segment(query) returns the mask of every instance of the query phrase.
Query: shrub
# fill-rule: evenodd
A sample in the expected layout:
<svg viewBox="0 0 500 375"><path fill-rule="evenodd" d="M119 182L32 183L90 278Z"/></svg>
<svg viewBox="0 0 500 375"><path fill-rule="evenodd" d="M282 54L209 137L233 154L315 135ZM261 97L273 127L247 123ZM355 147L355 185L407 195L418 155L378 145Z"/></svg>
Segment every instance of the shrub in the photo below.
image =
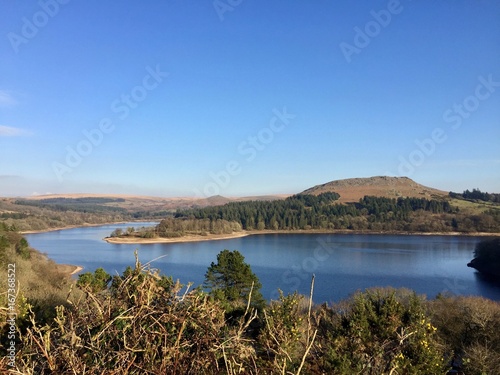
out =
<svg viewBox="0 0 500 375"><path fill-rule="evenodd" d="M256 354L251 346L242 338L239 329L226 329L222 306L199 290L182 292L182 287L179 283L169 284L153 270L145 270L137 263L136 268L128 270L119 280L115 279L110 293L94 294L90 291L70 309L59 306L54 324L41 326L34 321L24 338L20 364L30 374L139 374L214 374L222 372L229 368L251 366L250 358Z"/></svg>
<svg viewBox="0 0 500 375"><path fill-rule="evenodd" d="M488 374L500 374L500 303L478 297L461 297L441 296L429 304L430 315L434 325L438 328L438 334L445 345L450 359L456 353L463 358L464 373L475 375Z"/></svg>
<svg viewBox="0 0 500 375"><path fill-rule="evenodd" d="M372 289L354 295L350 300L331 307L323 306L318 315L319 335L319 347L316 353L318 362L323 370L331 374L351 374L355 373L374 374L402 373L407 374L439 374L444 368L442 352L436 338L436 329L426 316L422 299L415 294L408 291L398 291L391 289Z"/></svg>
<svg viewBox="0 0 500 375"><path fill-rule="evenodd" d="M97 293L106 289L108 285L112 278L103 268L99 267L93 273L89 272L81 274L78 277L77 286L84 290L89 290L93 292L93 293Z"/></svg>
<svg viewBox="0 0 500 375"><path fill-rule="evenodd" d="M266 360L262 366L266 366L270 373L278 373L285 372L295 374L300 368L303 359L310 349L310 345L314 344L314 335L311 324L308 324L306 305L306 301L304 297L296 293L286 296L280 291L279 301L273 301L264 309L264 327L259 338L260 343L266 355Z"/></svg>

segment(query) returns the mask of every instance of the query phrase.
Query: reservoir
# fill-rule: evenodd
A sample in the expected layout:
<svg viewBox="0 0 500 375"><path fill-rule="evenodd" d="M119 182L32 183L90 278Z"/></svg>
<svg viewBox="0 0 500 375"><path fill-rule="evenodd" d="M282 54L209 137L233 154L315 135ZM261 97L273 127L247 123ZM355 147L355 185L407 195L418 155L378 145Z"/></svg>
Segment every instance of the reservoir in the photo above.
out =
<svg viewBox="0 0 500 375"><path fill-rule="evenodd" d="M483 279L476 271L466 265L473 257L474 247L481 237L466 236L363 234L261 234L224 240L161 244L111 244L102 240L114 230L120 228L150 226L156 223L146 222L88 227L25 235L31 246L47 255L56 262L84 266L83 272L92 272L100 266L113 275L121 274L127 266L135 266L134 250L138 250L140 262L144 264L150 262L150 266L184 284L192 282L194 287L203 283L205 272L212 262L216 262L217 254L224 249L240 251L262 283L262 294L267 299L277 299L279 288L286 294L296 291L309 295L311 275L315 274L314 301L318 303L338 301L347 297L356 291L372 287L405 287L432 298L441 293L456 295L476 295L500 301L500 285Z"/></svg>

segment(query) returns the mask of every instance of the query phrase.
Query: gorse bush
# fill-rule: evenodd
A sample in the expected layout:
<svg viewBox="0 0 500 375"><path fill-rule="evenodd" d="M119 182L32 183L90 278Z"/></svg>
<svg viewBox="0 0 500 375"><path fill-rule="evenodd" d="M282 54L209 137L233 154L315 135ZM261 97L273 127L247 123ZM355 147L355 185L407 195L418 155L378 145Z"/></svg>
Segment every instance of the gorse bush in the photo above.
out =
<svg viewBox="0 0 500 375"><path fill-rule="evenodd" d="M426 315L422 299L412 292L404 290L375 289L355 294L349 301L330 307L323 306L318 315L318 325L321 333L317 360L321 367L332 374L351 374L355 373L372 374L439 374L444 370L442 349L437 340L436 329Z"/></svg>
<svg viewBox="0 0 500 375"><path fill-rule="evenodd" d="M263 362L270 371L270 373L288 373L297 374L305 358L314 342L315 334L310 319L310 314L306 315L306 301L304 297L296 293L286 296L280 291L280 296L278 301L272 301L263 312L265 323L264 327L259 338L259 343L266 354Z"/></svg>
<svg viewBox="0 0 500 375"><path fill-rule="evenodd" d="M108 285L112 278L103 268L98 268L92 273L89 272L81 274L78 277L77 286L85 290L87 289L95 293L106 289Z"/></svg>
<svg viewBox="0 0 500 375"><path fill-rule="evenodd" d="M76 302L71 309L60 308L53 324L39 327L35 321L23 339L23 354L20 359L23 370L33 374L189 374L216 373L223 364L221 349L225 344L223 308L199 291L183 290L181 285L168 282L152 270L146 271L138 264L135 270L113 280L112 289L95 294L89 288L85 297Z"/></svg>

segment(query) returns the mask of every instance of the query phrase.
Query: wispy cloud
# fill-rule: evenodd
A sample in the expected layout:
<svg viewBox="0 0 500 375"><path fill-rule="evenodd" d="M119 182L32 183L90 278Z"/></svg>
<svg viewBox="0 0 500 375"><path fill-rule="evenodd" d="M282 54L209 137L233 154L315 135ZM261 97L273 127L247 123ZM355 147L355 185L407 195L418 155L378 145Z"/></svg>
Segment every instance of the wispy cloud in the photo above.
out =
<svg viewBox="0 0 500 375"><path fill-rule="evenodd" d="M0 126L0 137L13 137L26 136L30 136L34 134L26 130L19 128L12 127L1 125Z"/></svg>
<svg viewBox="0 0 500 375"><path fill-rule="evenodd" d="M0 107L5 107L12 106L17 104L17 102L14 98L8 91L4 90L0 90Z"/></svg>

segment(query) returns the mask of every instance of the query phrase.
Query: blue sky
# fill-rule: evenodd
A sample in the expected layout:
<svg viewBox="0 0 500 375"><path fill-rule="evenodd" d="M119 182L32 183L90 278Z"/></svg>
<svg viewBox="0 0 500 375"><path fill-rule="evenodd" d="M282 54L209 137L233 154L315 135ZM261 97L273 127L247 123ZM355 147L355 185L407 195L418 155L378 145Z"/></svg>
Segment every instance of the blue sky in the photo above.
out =
<svg viewBox="0 0 500 375"><path fill-rule="evenodd" d="M216 194L235 196L299 192L309 187L337 179L382 175L407 176L427 186L456 191L475 188L500 193L500 2L495 0L467 1L396 0L376 1L151 0L147 2L111 1L42 0L30 2L8 1L0 6L0 196L79 192L136 194L164 196L205 196Z"/></svg>

